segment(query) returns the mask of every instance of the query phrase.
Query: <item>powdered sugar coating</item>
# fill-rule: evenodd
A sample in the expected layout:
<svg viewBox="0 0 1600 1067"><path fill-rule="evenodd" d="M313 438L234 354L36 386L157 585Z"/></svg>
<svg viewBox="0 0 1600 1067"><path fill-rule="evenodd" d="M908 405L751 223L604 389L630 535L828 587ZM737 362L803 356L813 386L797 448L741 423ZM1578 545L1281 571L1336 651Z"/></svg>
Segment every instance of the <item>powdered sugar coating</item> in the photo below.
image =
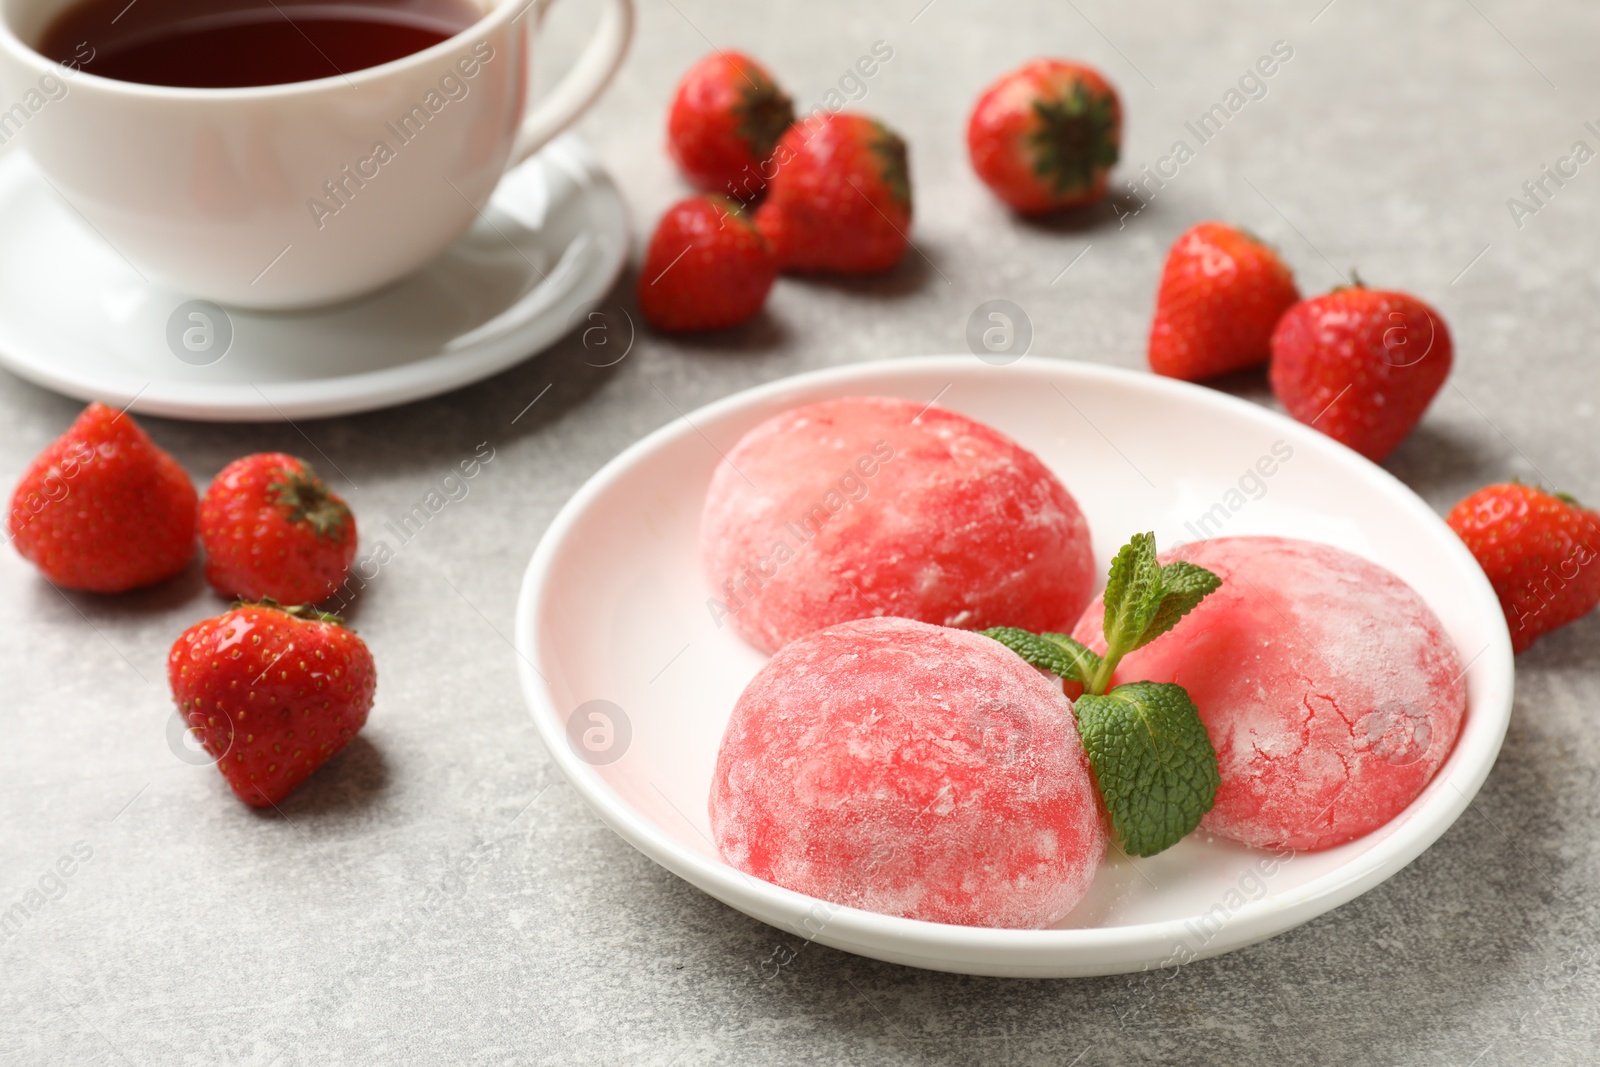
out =
<svg viewBox="0 0 1600 1067"><path fill-rule="evenodd" d="M804 634L851 619L891 615L973 630L1001 624L1059 631L1074 623L1093 591L1093 563L1088 526L1073 497L1037 457L991 428L951 411L898 399L852 396L786 411L751 430L716 468L701 521L703 563L714 590L711 612L760 649L771 652Z"/></svg>
<svg viewBox="0 0 1600 1067"><path fill-rule="evenodd" d="M745 689L726 728L708 804L715 843L730 864L760 878L834 903L927 921L992 927L1039 928L1058 921L1083 897L1105 853L1102 814L1068 701L1045 677L998 643L976 634L893 617L847 622L798 639L774 656Z"/></svg>
<svg viewBox="0 0 1600 1067"><path fill-rule="evenodd" d="M1218 752L1221 780L1215 806L1200 824L1211 831L1259 847L1321 850L1359 837L1387 823L1415 799L1453 748L1466 708L1460 658L1436 615L1409 585L1383 567L1332 546L1278 537L1229 537L1193 543L1162 557L1187 560L1218 573L1224 584L1170 632L1121 660L1113 681L1177 682L1189 690ZM1075 629L1076 638L1103 652L1102 605L1097 598Z"/></svg>

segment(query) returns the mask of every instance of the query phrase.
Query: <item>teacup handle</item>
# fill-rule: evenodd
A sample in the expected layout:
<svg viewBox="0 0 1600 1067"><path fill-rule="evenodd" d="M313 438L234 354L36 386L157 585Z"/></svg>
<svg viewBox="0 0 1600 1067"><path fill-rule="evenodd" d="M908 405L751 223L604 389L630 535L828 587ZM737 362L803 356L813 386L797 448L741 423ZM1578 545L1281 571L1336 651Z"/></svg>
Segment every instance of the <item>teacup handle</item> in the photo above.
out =
<svg viewBox="0 0 1600 1067"><path fill-rule="evenodd" d="M626 53L631 38L635 14L632 0L603 0L601 21L594 35L573 66L556 86L533 105L523 120L508 161L508 169L524 161L578 118L595 100L615 75ZM530 20L528 35L530 49L532 44L532 21L542 17L544 10L553 0L535 0L528 13Z"/></svg>

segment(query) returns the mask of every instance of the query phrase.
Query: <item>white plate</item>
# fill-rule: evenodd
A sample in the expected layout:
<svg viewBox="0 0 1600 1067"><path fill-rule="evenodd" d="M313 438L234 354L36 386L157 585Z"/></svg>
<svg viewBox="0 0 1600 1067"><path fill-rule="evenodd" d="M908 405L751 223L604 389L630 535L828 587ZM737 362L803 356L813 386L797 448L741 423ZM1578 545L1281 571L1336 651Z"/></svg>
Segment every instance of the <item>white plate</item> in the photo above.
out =
<svg viewBox="0 0 1600 1067"><path fill-rule="evenodd" d="M892 962L978 975L1079 976L1170 966L1237 948L1292 928L1378 885L1426 849L1466 809L1497 755L1511 713L1512 657L1507 629L1493 591L1471 555L1428 505L1385 471L1305 426L1226 394L1142 373L1035 357L1001 368L964 356L905 359L856 365L787 379L714 403L650 435L605 466L559 513L534 553L519 600L516 637L523 688L542 738L565 776L613 829L655 861L733 907L803 938ZM1411 583L1441 616L1467 667L1469 710L1456 748L1423 794L1387 827L1343 847L1281 859L1200 833L1155 858L1108 861L1085 899L1056 930L1024 931L948 926L835 907L747 876L722 862L710 840L706 802L720 736L736 698L764 658L710 618L697 547L698 519L711 473L720 458L752 425L793 405L852 394L882 394L938 403L995 426L1038 454L1065 482L1088 516L1102 573L1111 553L1135 531L1154 529L1161 546L1196 537L1184 526L1212 508L1280 440L1294 449L1260 497L1231 512L1216 534L1282 534L1333 543L1387 566ZM598 698L621 708L607 764L567 740L568 721L582 704ZM603 730L588 743L603 748Z"/></svg>
<svg viewBox="0 0 1600 1067"><path fill-rule="evenodd" d="M305 312L226 311L222 323L231 326L231 345L211 363L223 326L214 326L210 349L181 358L169 338L169 322L189 323L186 294L148 283L59 197L24 152L10 151L0 161L0 365L39 385L85 400L97 399L144 414L217 421L266 421L327 416L385 407L451 390L504 370L556 341L612 287L626 257L628 240L624 207L611 181L578 140L567 135L506 176L472 229L424 269L366 298Z"/></svg>

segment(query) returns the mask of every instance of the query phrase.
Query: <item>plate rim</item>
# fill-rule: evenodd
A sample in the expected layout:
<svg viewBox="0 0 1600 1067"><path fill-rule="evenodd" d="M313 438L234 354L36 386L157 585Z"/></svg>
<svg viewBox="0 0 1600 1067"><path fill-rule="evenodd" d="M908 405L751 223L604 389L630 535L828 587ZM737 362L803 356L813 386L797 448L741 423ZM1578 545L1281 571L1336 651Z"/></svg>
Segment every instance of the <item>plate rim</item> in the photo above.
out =
<svg viewBox="0 0 1600 1067"><path fill-rule="evenodd" d="M614 287L627 262L633 230L627 206L611 175L577 134L565 133L520 166L559 167L584 179L583 207L591 220L584 234L605 233L611 240L600 242L599 258L583 267L567 293L554 306L517 329L461 351L442 348L434 354L408 363L329 378L265 383L225 383L210 385L190 382L140 383L131 376L113 379L63 372L59 361L34 348L20 354L15 348L0 345L0 368L43 389L86 402L97 400L140 415L204 422L282 422L349 415L397 406L466 387L536 357L570 331L567 315L558 322L550 312L560 307L576 308L601 299ZM12 181L25 181L38 166L24 150L0 159L0 175L8 170L20 172Z"/></svg>
<svg viewBox="0 0 1600 1067"><path fill-rule="evenodd" d="M1182 941L1190 917L1104 927L1028 930L959 926L886 915L835 904L768 883L691 850L657 829L567 746L559 712L533 661L538 658L536 619L553 560L591 504L636 465L677 438L700 434L698 427L741 409L765 404L790 392L835 387L889 373L912 375L959 369L963 374L1008 373L1019 367L1047 376L1078 377L1157 390L1271 426L1287 426L1334 462L1360 469L1410 511L1443 528L1439 513L1393 474L1320 433L1256 403L1213 389L1119 366L1039 355L1003 367L978 363L971 356L942 354L873 360L808 371L744 389L676 417L625 448L591 476L559 510L541 536L525 570L517 602L513 642L522 692L542 742L564 777L612 830L646 856L720 901L772 926L780 925L740 901L745 894L767 910L802 915L822 904L829 916L820 932L787 927L788 932L860 955L930 969L994 976L1070 977L1122 973L1141 969L1141 963L1074 960L1078 953L1148 942L1172 947ZM1214 956L1283 933L1383 883L1431 847L1463 814L1495 764L1511 719L1514 673L1509 631L1492 587L1465 545L1456 540L1446 550L1472 576L1480 606L1491 620L1491 643L1466 667L1486 673L1490 684L1480 707L1473 707L1473 761L1456 763L1469 736L1466 728L1427 788L1443 784L1426 808L1413 813L1409 832L1395 833L1340 866L1293 890L1293 900L1267 896L1231 910L1223 930L1182 963ZM958 957L928 957L916 951L933 941L959 953Z"/></svg>

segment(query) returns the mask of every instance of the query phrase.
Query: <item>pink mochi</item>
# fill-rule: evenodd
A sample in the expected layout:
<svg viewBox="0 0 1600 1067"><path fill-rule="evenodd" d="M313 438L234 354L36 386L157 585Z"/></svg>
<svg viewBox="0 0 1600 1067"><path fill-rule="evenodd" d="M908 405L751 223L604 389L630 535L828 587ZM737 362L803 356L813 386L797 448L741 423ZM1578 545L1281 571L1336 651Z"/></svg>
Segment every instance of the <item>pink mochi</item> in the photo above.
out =
<svg viewBox="0 0 1600 1067"><path fill-rule="evenodd" d="M1417 593L1396 575L1369 561L1328 545L1274 537L1227 537L1189 544L1162 557L1190 561L1220 575L1224 584L1168 633L1122 660L1112 682L1143 680L1183 684L1195 703L1219 756L1221 782L1214 808L1200 823L1209 831L1258 847L1321 850L1358 838L1388 823L1417 797L1453 748L1467 706L1462 662L1439 620ZM1081 619L1073 636L1103 653L1103 607L1098 597Z"/></svg>
<svg viewBox="0 0 1600 1067"><path fill-rule="evenodd" d="M933 922L1004 928L1045 928L1063 918L1086 893L1107 847L1102 812L1067 700L1050 680L997 642L969 632L893 617L848 622L799 638L775 655L744 689L727 726L713 778L709 809L715 843L730 864L756 877L837 904Z"/></svg>
<svg viewBox="0 0 1600 1067"><path fill-rule="evenodd" d="M894 398L849 397L796 408L769 419L744 436L714 472L701 520L703 564L715 593L708 606L719 625L727 618L742 637L764 651L773 652L799 636L851 619L892 615L972 630L1003 624L1057 632L1073 624L1093 593L1094 569L1088 526L1072 495L1037 457L990 427L948 410Z"/></svg>

